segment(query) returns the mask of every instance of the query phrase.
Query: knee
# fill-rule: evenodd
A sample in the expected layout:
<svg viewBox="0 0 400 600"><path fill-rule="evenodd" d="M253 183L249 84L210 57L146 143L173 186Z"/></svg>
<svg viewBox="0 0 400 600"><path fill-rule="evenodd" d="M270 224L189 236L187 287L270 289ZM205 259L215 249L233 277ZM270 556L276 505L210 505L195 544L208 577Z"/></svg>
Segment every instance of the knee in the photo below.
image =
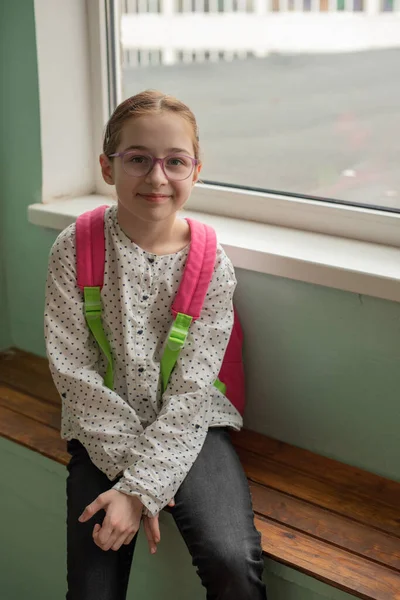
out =
<svg viewBox="0 0 400 600"><path fill-rule="evenodd" d="M248 574L254 567L261 557L256 555L248 549L238 548L226 548L222 553L218 553L215 557L214 565L216 572L230 580L234 579L238 581Z"/></svg>
<svg viewBox="0 0 400 600"><path fill-rule="evenodd" d="M204 579L208 579L208 588L213 591L215 597L222 598L234 598L238 600L255 598L258 597L254 590L261 584L263 565L261 549L256 546L251 547L245 545L239 546L227 546L212 549L208 561L207 574Z"/></svg>

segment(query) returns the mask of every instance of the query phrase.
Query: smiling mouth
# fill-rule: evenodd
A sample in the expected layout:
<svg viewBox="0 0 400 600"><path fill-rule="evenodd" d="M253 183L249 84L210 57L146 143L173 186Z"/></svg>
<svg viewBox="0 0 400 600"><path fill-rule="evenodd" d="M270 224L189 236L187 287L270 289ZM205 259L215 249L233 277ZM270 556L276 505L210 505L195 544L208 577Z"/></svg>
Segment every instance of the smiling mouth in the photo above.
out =
<svg viewBox="0 0 400 600"><path fill-rule="evenodd" d="M166 199L170 197L169 195L157 194L138 194L141 196L145 198L145 199L154 200L159 200Z"/></svg>

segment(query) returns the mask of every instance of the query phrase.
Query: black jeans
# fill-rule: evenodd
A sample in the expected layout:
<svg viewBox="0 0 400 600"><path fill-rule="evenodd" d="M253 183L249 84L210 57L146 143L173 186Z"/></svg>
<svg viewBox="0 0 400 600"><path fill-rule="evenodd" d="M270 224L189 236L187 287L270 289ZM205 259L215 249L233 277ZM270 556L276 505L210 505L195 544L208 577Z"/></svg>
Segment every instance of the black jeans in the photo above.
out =
<svg viewBox="0 0 400 600"><path fill-rule="evenodd" d="M266 600L266 590L262 580L263 562L259 531L254 528L252 504L247 480L226 428L209 428L203 448L175 496L176 507L169 509L188 548L201 581L207 592L207 600ZM93 542L92 533L95 523L102 523L106 512L100 511L86 523L79 523L77 519L84 509L89 504L100 494L111 488L117 480L111 482L91 461L84 447L76 439L67 442L71 458L68 466L67 491L67 575L68 585L67 600L125 600L137 535L129 546L124 545L117 551L103 551Z"/></svg>

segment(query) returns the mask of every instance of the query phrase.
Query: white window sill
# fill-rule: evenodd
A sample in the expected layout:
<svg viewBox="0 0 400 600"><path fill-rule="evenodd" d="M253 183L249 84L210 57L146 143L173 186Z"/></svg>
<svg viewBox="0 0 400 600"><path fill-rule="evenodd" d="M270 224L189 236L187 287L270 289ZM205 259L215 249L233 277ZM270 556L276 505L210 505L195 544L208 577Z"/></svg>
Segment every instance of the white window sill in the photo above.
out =
<svg viewBox="0 0 400 600"><path fill-rule="evenodd" d="M320 285L400 302L400 248L277 226L185 210L181 215L195 218L214 227L221 242L235 267ZM71 223L83 212L104 204L112 204L111 199L95 195L48 204L34 204L28 207L28 218L32 224L61 231Z"/></svg>

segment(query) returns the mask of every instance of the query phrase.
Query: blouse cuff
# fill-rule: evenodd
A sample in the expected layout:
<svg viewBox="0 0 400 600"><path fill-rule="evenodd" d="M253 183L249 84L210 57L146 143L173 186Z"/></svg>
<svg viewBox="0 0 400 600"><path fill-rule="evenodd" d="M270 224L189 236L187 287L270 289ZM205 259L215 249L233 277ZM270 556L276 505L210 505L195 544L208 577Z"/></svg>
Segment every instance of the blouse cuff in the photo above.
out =
<svg viewBox="0 0 400 600"><path fill-rule="evenodd" d="M115 489L130 496L135 496L139 498L143 505L143 513L145 516L154 517L158 515L162 507L159 507L157 503L150 497L137 491L133 490L122 480L114 485L112 489Z"/></svg>

